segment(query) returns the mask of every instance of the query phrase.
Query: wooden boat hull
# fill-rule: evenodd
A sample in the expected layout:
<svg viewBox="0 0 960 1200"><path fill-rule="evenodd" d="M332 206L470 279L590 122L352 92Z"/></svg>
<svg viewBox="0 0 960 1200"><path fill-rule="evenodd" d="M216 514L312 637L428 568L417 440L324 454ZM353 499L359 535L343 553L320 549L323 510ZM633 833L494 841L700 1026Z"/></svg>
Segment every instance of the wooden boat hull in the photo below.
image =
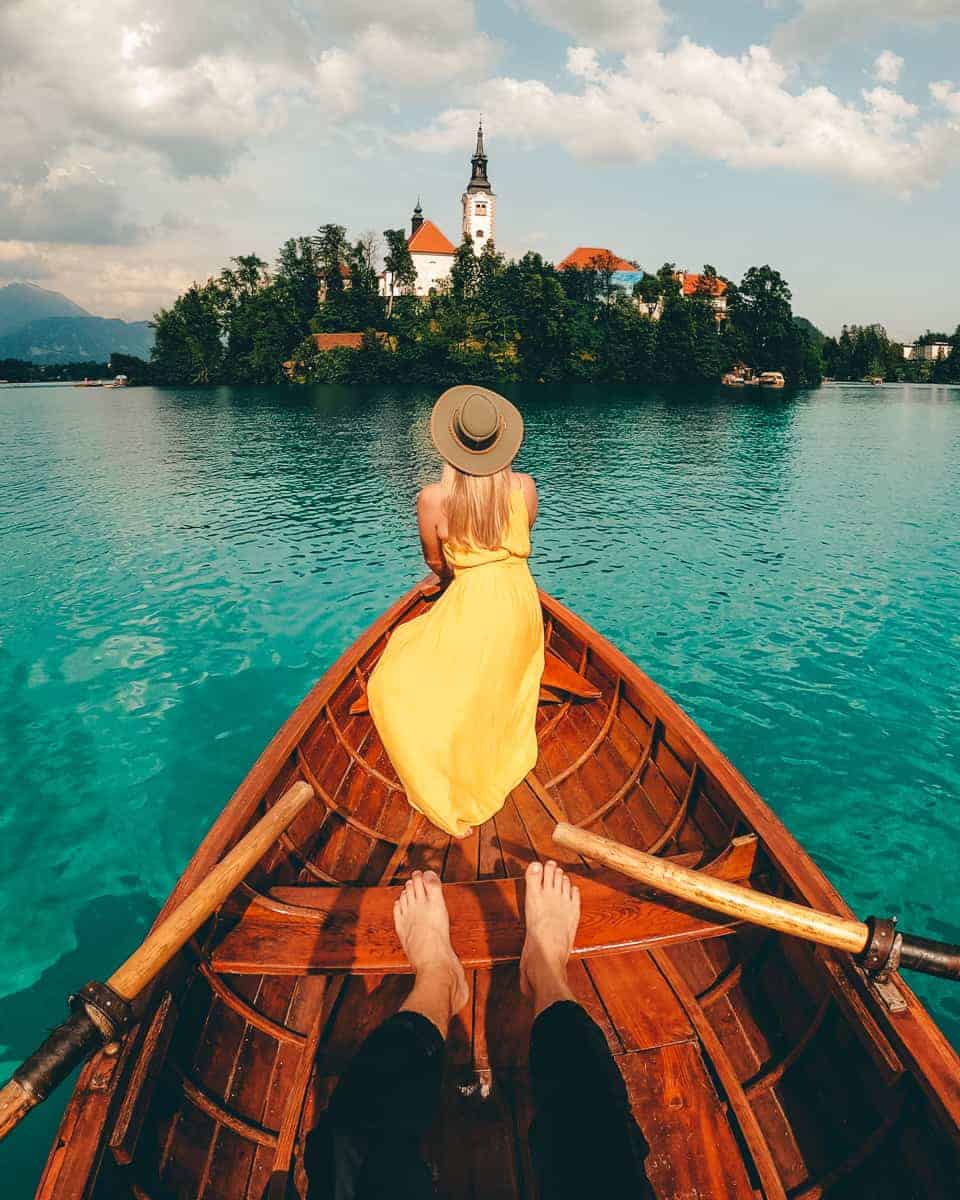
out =
<svg viewBox="0 0 960 1200"><path fill-rule="evenodd" d="M179 901L294 779L307 778L318 797L150 994L119 1054L100 1053L81 1073L37 1193L45 1199L260 1197L292 1176L302 1191L296 1150L362 1038L400 1004L410 980L386 918L394 887L416 867L435 867L448 883L458 948L469 968L471 1000L450 1031L448 1095L431 1147L443 1196L533 1196L526 1142L531 1106L525 1062L531 1014L517 992L519 878L530 858L555 856L583 876L584 913L570 985L609 1039L651 1150L647 1169L659 1197L946 1197L960 1176L960 1061L908 987L895 977L900 1011L891 1011L859 969L843 956L714 918L615 881L557 850L550 839L554 822L562 818L639 847L847 916L846 906L802 848L689 717L619 651L553 598L542 596L548 648L601 692L598 699L567 698L540 706L538 764L494 818L463 842L451 839L411 811L366 713L352 712L392 627L426 610L435 594L426 582L403 597L341 657L284 724L214 824L167 902Z"/></svg>

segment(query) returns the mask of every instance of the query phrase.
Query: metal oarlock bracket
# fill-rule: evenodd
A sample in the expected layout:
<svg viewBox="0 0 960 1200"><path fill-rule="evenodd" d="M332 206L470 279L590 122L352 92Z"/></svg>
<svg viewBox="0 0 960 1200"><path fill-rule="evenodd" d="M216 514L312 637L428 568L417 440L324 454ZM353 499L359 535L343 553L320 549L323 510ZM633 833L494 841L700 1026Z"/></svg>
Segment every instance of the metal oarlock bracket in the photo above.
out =
<svg viewBox="0 0 960 1200"><path fill-rule="evenodd" d="M108 985L97 981L89 981L78 993L70 995L68 1002L70 1009L75 1012L84 1007L102 1032L106 1042L114 1040L126 1031L133 1022L133 1009L131 1004Z"/></svg>
<svg viewBox="0 0 960 1200"><path fill-rule="evenodd" d="M871 917L865 922L871 932L866 945L858 958L870 983L880 1000L891 1013L905 1012L908 1006L904 995L893 977L899 968L903 942L902 936L896 929L896 917L886 919Z"/></svg>

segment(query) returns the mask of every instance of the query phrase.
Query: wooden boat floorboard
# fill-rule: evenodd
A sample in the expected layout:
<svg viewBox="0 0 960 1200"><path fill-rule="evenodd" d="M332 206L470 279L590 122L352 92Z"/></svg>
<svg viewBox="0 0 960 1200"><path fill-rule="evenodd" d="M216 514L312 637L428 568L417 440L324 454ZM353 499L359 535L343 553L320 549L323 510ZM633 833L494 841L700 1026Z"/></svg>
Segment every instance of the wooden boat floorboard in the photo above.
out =
<svg viewBox="0 0 960 1200"><path fill-rule="evenodd" d="M414 869L435 868L446 882L455 944L467 966L469 1002L451 1023L443 1112L428 1145L442 1195L536 1199L526 1131L533 1116L527 1063L532 1012L519 990L523 872L533 858L555 857L579 877L584 915L570 972L571 990L605 1035L627 1084L633 1111L651 1147L647 1168L659 1200L851 1200L855 1197L948 1200L960 1175L960 1062L907 986L897 979L906 1007L892 1014L851 960L780 936L717 920L611 878L552 842L553 824L561 817L623 842L844 916L849 911L816 866L744 780L686 715L631 662L564 606L542 597L553 679L538 713L539 761L494 817L464 840L452 839L410 809L363 704L366 681L394 626L425 611L437 593L423 584L396 603L334 665L282 727L201 844L166 907L186 894L296 778L309 778L318 794L200 935L171 965L145 1002L142 1019L116 1056L98 1055L82 1072L37 1192L41 1200L260 1200L289 1179L303 1195L302 1143L364 1037L399 1007L412 984L390 921L396 890Z"/></svg>

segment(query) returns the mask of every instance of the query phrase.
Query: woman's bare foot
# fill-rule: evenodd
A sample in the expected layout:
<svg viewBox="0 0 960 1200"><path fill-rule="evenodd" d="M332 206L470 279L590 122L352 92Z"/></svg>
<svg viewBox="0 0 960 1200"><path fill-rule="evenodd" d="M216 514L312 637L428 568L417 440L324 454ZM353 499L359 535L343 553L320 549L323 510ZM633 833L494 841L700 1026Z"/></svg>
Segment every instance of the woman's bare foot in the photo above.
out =
<svg viewBox="0 0 960 1200"><path fill-rule="evenodd" d="M451 945L449 931L449 919L439 877L434 871L414 871L394 905L395 927L404 950L416 973L415 985L402 1010L420 1012L434 1022L445 1036L449 1018L467 1003L469 992L463 968Z"/></svg>
<svg viewBox="0 0 960 1200"><path fill-rule="evenodd" d="M544 864L533 862L527 867L525 906L526 935L520 962L521 989L534 997L535 1016L557 1000L574 1000L567 982L566 965L573 947L580 916L580 893L557 863L551 860Z"/></svg>

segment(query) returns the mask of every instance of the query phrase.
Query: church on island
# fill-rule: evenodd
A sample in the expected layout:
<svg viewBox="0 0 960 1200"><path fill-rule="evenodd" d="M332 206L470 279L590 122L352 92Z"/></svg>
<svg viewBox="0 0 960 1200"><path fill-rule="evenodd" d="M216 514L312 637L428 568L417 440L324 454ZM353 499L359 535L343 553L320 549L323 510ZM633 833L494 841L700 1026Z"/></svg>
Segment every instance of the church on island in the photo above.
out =
<svg viewBox="0 0 960 1200"><path fill-rule="evenodd" d="M407 242L416 272L413 295L424 297L449 276L456 250L455 246L433 222L425 218L419 197L411 221L411 232ZM461 199L462 213L461 234L472 238L475 253L479 254L487 241L495 238L496 197L492 190L487 171L488 158L485 154L482 121L478 127L475 151L471 161L471 177ZM380 295L390 295L391 273L385 270L380 277Z"/></svg>

